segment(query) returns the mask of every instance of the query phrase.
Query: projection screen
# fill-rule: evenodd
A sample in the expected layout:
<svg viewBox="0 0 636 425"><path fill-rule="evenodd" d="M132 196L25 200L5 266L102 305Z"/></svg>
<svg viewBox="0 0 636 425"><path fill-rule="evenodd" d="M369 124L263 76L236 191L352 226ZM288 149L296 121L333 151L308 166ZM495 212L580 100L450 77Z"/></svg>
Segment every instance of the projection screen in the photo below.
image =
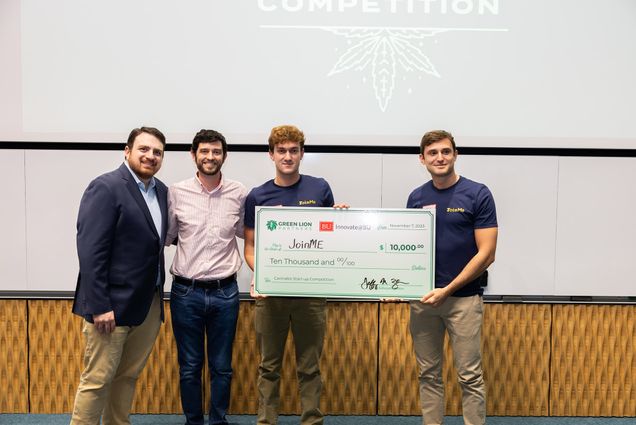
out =
<svg viewBox="0 0 636 425"><path fill-rule="evenodd" d="M223 131L231 143L261 143L273 124L294 123L311 135L312 145L412 146L424 131L435 128L450 128L465 146L636 149L636 3L632 0L390 0L21 0L0 1L0 90L0 141L95 142L122 141L130 129L142 124L160 127L172 141L188 141L196 129L211 127Z"/></svg>

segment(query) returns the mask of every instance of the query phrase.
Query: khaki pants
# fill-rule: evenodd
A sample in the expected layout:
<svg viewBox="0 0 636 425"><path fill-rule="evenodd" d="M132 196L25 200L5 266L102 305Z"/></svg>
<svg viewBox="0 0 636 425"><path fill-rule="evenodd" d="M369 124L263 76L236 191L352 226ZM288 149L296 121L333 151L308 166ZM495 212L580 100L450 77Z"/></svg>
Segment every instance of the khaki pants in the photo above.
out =
<svg viewBox="0 0 636 425"><path fill-rule="evenodd" d="M322 351L326 324L326 300L321 298L293 298L270 297L256 300L255 323L257 342L261 356L258 381L259 401L257 424L277 424L280 399L280 373L282 365L285 345L291 323L296 355L297 374L302 412L301 417L301 425L323 424L323 414L320 410L320 398L322 386L319 364Z"/></svg>
<svg viewBox="0 0 636 425"><path fill-rule="evenodd" d="M103 414L103 425L111 425L130 424L129 415L132 404L136 382L151 352L160 327L160 298L157 292L147 316L142 324L134 327L117 326L111 334L100 334L90 322L84 321L83 330L86 340L86 348L84 358L85 368L80 379L70 425L98 425Z"/></svg>
<svg viewBox="0 0 636 425"><path fill-rule="evenodd" d="M481 360L481 331L483 319L483 305L481 295L467 297L448 297L441 306L435 308L414 300L410 304L410 328L419 369L419 387L423 421L424 425L437 425L443 423L444 413L444 385L442 379L443 345L446 330L453 350L454 362L462 392L462 408L465 425L485 425L486 405L486 390L483 378Z"/></svg>

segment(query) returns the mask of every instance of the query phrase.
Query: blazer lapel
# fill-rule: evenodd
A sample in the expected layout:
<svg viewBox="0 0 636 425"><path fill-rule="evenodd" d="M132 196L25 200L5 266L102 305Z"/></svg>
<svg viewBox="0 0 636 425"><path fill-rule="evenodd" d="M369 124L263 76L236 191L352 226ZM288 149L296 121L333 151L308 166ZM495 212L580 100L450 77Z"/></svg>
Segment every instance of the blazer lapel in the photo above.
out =
<svg viewBox="0 0 636 425"><path fill-rule="evenodd" d="M157 180L156 190L162 218L162 226L160 238L160 243L163 245L165 241L166 233L167 235L168 219L167 192L167 188Z"/></svg>

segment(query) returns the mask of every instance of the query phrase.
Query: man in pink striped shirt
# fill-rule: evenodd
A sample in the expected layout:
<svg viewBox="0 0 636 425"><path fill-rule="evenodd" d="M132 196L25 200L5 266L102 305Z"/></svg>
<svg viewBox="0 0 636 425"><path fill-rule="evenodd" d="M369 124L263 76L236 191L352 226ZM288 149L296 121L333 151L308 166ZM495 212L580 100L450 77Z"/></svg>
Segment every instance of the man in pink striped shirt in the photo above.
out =
<svg viewBox="0 0 636 425"><path fill-rule="evenodd" d="M239 299L236 275L242 264L235 236L243 238L243 218L247 190L241 183L224 178L220 170L227 156L227 144L223 135L213 130L201 130L195 136L190 150L198 171L194 177L172 185L168 192L168 233L166 239L170 244L177 239L177 250L171 269L173 280L170 301L173 331L177 343L182 406L188 425L204 425L201 379L204 356L204 341L207 336L207 358L211 384L210 393L209 425L228 424L226 414L229 404L232 373L231 359L239 308Z"/></svg>

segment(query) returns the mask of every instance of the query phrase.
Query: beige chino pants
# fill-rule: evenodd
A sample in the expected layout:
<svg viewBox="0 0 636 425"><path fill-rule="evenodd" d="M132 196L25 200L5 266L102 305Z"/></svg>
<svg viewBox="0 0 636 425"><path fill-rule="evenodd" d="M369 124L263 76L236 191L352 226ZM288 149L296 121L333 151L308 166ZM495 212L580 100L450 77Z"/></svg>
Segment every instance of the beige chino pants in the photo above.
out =
<svg viewBox="0 0 636 425"><path fill-rule="evenodd" d="M137 378L143 369L151 352L160 327L160 295L156 293L148 314L143 323L136 327L117 326L111 334L100 334L90 322L84 321L83 330L86 340L86 348L84 358L85 368L81 376L79 386L76 394L74 408L70 425L99 425L101 416L103 416L102 425L130 425L129 415L133 400Z"/></svg>
<svg viewBox="0 0 636 425"><path fill-rule="evenodd" d="M465 425L485 425L486 407L486 390L482 372L481 353L481 333L483 318L483 305L481 296L475 295L468 297L450 297L440 306L435 308L417 301L410 302L410 328L419 369L419 387L423 421L425 425L443 425L444 411L444 385L442 379L443 351L445 333L447 330L453 351L454 362L462 392L462 408Z"/></svg>

